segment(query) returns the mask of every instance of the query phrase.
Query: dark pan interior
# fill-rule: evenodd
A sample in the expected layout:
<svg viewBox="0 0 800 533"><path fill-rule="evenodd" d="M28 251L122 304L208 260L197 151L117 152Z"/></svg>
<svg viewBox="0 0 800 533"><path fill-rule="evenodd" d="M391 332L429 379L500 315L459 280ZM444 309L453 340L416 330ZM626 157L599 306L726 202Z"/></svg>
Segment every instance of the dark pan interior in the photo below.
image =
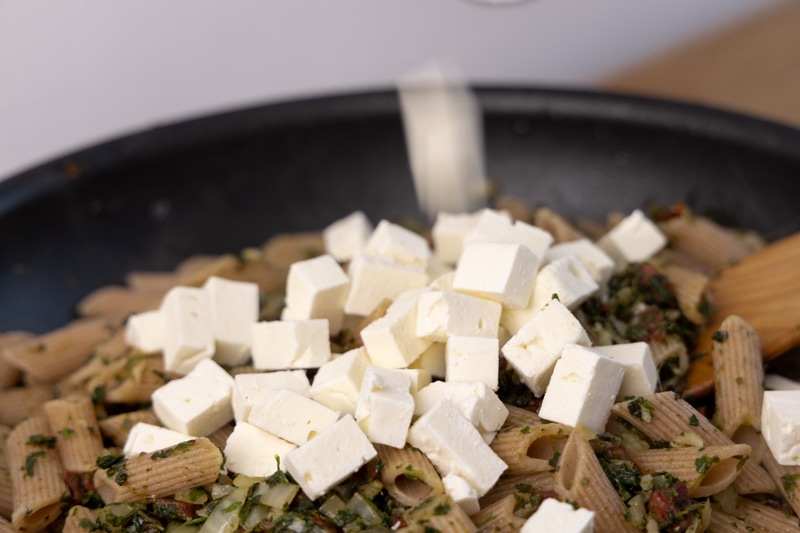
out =
<svg viewBox="0 0 800 533"><path fill-rule="evenodd" d="M396 94L389 90L260 106L152 129L61 157L0 183L0 331L19 330L43 332L68 322L79 299L97 286L122 282L126 271L168 269L189 254L232 252L264 242L272 234L285 231L317 229L359 208L372 219L417 214ZM503 192L516 195L534 205L548 205L565 214L601 219L610 210L628 211L655 202L686 201L695 211L712 215L725 222L759 230L772 240L800 229L800 132L790 127L699 106L619 95L565 90L477 88L485 123L488 172Z"/></svg>

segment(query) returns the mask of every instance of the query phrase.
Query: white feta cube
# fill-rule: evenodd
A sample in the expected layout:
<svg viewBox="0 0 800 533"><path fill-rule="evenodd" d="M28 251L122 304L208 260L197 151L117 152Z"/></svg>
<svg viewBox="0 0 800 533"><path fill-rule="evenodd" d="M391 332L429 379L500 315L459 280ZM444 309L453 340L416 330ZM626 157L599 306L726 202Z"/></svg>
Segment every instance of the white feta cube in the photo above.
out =
<svg viewBox="0 0 800 533"><path fill-rule="evenodd" d="M340 420L311 440L286 455L284 461L287 470L298 483L308 498L313 500L325 494L328 490L354 473L365 464L377 456L377 452L351 415L344 415Z"/></svg>
<svg viewBox="0 0 800 533"><path fill-rule="evenodd" d="M248 417L247 422L294 444L301 445L315 437L338 420L339 416L337 412L303 395L287 389L278 389L265 392L261 402L253 406Z"/></svg>
<svg viewBox="0 0 800 533"><path fill-rule="evenodd" d="M433 291L453 291L453 287L452 283L455 276L455 271L454 269L437 277L433 278L431 282L428 284L428 288Z"/></svg>
<svg viewBox="0 0 800 533"><path fill-rule="evenodd" d="M467 480L455 473L451 472L442 478L445 491L456 504L460 506L465 513L469 516L476 514L480 509L479 499L476 489L470 485Z"/></svg>
<svg viewBox="0 0 800 533"><path fill-rule="evenodd" d="M214 359L221 364L228 365L240 365L246 363L250 357L252 341L251 326L258 321L260 308L259 297L259 288L257 283L229 280L214 276L208 278L203 287L208 296L211 320L215 342L215 350Z"/></svg>
<svg viewBox="0 0 800 533"><path fill-rule="evenodd" d="M434 407L444 398L454 405L471 424L482 433L490 433L498 431L506 420L509 412L507 408L494 391L483 382L467 383L436 381L418 391L415 395L415 415L421 416Z"/></svg>
<svg viewBox="0 0 800 533"><path fill-rule="evenodd" d="M236 422L247 420L252 407L261 402L267 391L278 389L287 389L309 397L311 386L305 370L287 370L270 372L245 373L234 376L234 386L232 396L232 405Z"/></svg>
<svg viewBox="0 0 800 533"><path fill-rule="evenodd" d="M408 433L408 443L425 453L443 477L450 473L454 473L467 480L476 491L479 497L483 496L497 481L507 466L495 453L484 440L478 430L448 400L441 400L438 404L429 410L414 423Z"/></svg>
<svg viewBox="0 0 800 533"><path fill-rule="evenodd" d="M421 295L419 300L417 314L416 335L435 341L444 342L449 336L456 335L478 337L497 337L502 307L498 302L450 291L430 291Z"/></svg>
<svg viewBox="0 0 800 533"><path fill-rule="evenodd" d="M226 468L235 473L253 477L265 478L275 473L283 462L287 454L296 449L297 445L284 440L247 422L237 422L232 433L227 440L224 450Z"/></svg>
<svg viewBox="0 0 800 533"><path fill-rule="evenodd" d="M276 370L318 367L329 361L331 357L328 321L324 319L303 320L264 321L251 325L253 342L252 353L253 367L262 370Z"/></svg>
<svg viewBox="0 0 800 533"><path fill-rule="evenodd" d="M172 380L155 390L152 395L152 404L154 412L162 424L168 428L189 435L206 436L212 433L233 419L232 401L233 377L211 359L204 359L188 374L181 378Z"/></svg>
<svg viewBox="0 0 800 533"><path fill-rule="evenodd" d="M128 318L125 328L125 340L127 344L145 353L155 353L164 350L163 323L163 316L161 310L153 310L132 315Z"/></svg>
<svg viewBox="0 0 800 533"><path fill-rule="evenodd" d="M536 512L528 518L521 528L521 533L592 533L594 529L594 512L584 508L574 508L572 504L560 501L554 498L546 498L542 502Z"/></svg>
<svg viewBox="0 0 800 533"><path fill-rule="evenodd" d="M563 350L560 358L556 364L538 415L543 419L576 427L584 426L598 433L603 432L625 373L624 364L585 347L577 345L568 345Z"/></svg>
<svg viewBox="0 0 800 533"><path fill-rule="evenodd" d="M767 390L800 390L800 382L799 382L778 374L769 373L764 375L764 388Z"/></svg>
<svg viewBox="0 0 800 533"><path fill-rule="evenodd" d="M446 348L445 343L434 342L423 351L422 354L409 365L409 368L423 370L433 377L444 379L446 372L445 354Z"/></svg>
<svg viewBox="0 0 800 533"><path fill-rule="evenodd" d="M441 261L452 264L457 263L461 254L466 236L473 230L480 216L481 212L469 213L451 213L439 212L432 227L431 234L435 252Z"/></svg>
<svg viewBox="0 0 800 533"><path fill-rule="evenodd" d="M164 347L164 364L167 371L183 374L190 372L200 360L213 358L215 348L215 343L207 292L200 288L178 286L169 290L163 300L161 308L163 323Z"/></svg>
<svg viewBox="0 0 800 533"><path fill-rule="evenodd" d="M309 396L316 401L340 413L354 415L364 373L370 361L366 351L362 346L348 351L339 357L328 362L321 366L314 377Z"/></svg>
<svg viewBox="0 0 800 533"><path fill-rule="evenodd" d="M488 242L473 242L466 246L459 262L453 282L453 290L496 301L509 308L525 308L529 301L540 261L526 245Z"/></svg>
<svg viewBox="0 0 800 533"><path fill-rule="evenodd" d="M414 411L414 400L410 391L411 381L409 376L401 371L369 366L364 374L354 418L371 442L399 448L404 446Z"/></svg>
<svg viewBox="0 0 800 533"><path fill-rule="evenodd" d="M499 385L499 356L500 350L498 338L452 336L447 339L445 360L446 364L446 382L463 382L467 383L482 382L493 390L497 390Z"/></svg>
<svg viewBox="0 0 800 533"><path fill-rule="evenodd" d="M640 210L636 209L596 242L602 249L620 265L627 263L648 261L667 244L667 238L657 225L652 221Z"/></svg>
<svg viewBox="0 0 800 533"><path fill-rule="evenodd" d="M780 465L800 465L800 390L784 390L782 391L764 391L763 398L761 420L761 432L771 452Z"/></svg>
<svg viewBox="0 0 800 533"><path fill-rule="evenodd" d="M186 441L194 439L195 437L164 427L142 422L138 422L131 428L123 448L123 453L126 458L131 458L143 453L149 453L171 447Z"/></svg>
<svg viewBox="0 0 800 533"><path fill-rule="evenodd" d="M384 219L380 221L368 240L364 249L365 253L384 257L397 264L424 270L427 266L430 255L430 250L426 239L417 233Z"/></svg>
<svg viewBox="0 0 800 533"><path fill-rule="evenodd" d="M360 333L363 342L371 361L374 365L386 368L405 368L416 359L430 345L432 341L418 337L416 331L418 302L420 297L427 289L419 289L405 292L398 296L387 310L384 316L372 322L362 329Z"/></svg>
<svg viewBox="0 0 800 533"><path fill-rule="evenodd" d="M284 320L327 319L329 323L329 330L331 334L336 334L341 330L344 314L344 305L350 285L350 280L342 268L331 255L322 255L310 259L296 262L292 264L287 275L286 288L285 307L280 318Z"/></svg>
<svg viewBox="0 0 800 533"><path fill-rule="evenodd" d="M645 342L628 343L604 346L596 346L591 348L626 365L625 374L618 393L616 401L621 401L628 396L649 396L655 392L658 382L658 373L649 344Z"/></svg>
<svg viewBox="0 0 800 533"><path fill-rule="evenodd" d="M429 282L428 274L422 269L396 264L384 257L369 255L363 253L355 255L348 266L348 274L351 280L351 284L344 308L346 314L366 316L384 299L394 299L400 294L408 290L424 287Z"/></svg>
<svg viewBox="0 0 800 533"><path fill-rule="evenodd" d="M432 380L431 374L427 370L418 368L406 368L402 369L397 369L397 371L402 373L409 377L410 383L409 391L413 396L421 389L429 385Z"/></svg>
<svg viewBox="0 0 800 533"><path fill-rule="evenodd" d="M565 346L575 344L590 346L591 342L586 331L576 317L559 300L552 300L544 308L503 345L502 353L506 360L516 371L523 381L537 397L541 397L547 389L553 370Z"/></svg>
<svg viewBox="0 0 800 533"><path fill-rule="evenodd" d="M325 227L322 233L325 251L340 262L347 262L356 254L362 251L373 230L372 225L367 216L361 211L355 211L345 217L337 220Z"/></svg>
<svg viewBox="0 0 800 533"><path fill-rule="evenodd" d="M474 228L465 238L465 245L475 242L493 242L519 244L526 245L537 258L542 259L553 241L552 235L547 231L522 221L512 222L511 218L506 213L485 209L480 212L478 220Z"/></svg>
<svg viewBox="0 0 800 533"><path fill-rule="evenodd" d="M615 266L614 260L600 247L587 238L582 238L577 240L559 243L553 245L547 250L544 261L548 263L563 257L572 256L577 257L584 265L596 283L602 287L608 282L614 270Z"/></svg>

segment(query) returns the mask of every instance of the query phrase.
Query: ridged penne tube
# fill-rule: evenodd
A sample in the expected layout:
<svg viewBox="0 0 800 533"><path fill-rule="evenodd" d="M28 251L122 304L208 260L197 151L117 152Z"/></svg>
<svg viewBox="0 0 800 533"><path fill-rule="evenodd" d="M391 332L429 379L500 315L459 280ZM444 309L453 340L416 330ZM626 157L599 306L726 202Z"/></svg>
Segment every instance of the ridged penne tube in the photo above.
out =
<svg viewBox="0 0 800 533"><path fill-rule="evenodd" d="M111 439L116 446L123 447L131 430L137 423L142 422L154 425L159 425L161 424L154 412L149 408L113 415L98 421L99 426L104 437Z"/></svg>
<svg viewBox="0 0 800 533"><path fill-rule="evenodd" d="M325 248L322 232L316 231L304 232L282 233L273 236L262 246L265 260L276 267L288 270L293 263L322 253Z"/></svg>
<svg viewBox="0 0 800 533"><path fill-rule="evenodd" d="M159 355L145 355L134 353L128 357L117 361L108 367L103 376L106 380L103 384L92 379L87 386L87 391L91 391L100 386L105 389L104 400L109 403L148 403L153 393L170 379L177 377L173 373L165 371L163 358ZM120 370L111 378L109 371L115 367Z"/></svg>
<svg viewBox="0 0 800 533"><path fill-rule="evenodd" d="M229 436L233 433L234 429L234 423L227 423L207 436L208 439L219 448L223 451L228 441Z"/></svg>
<svg viewBox="0 0 800 533"><path fill-rule="evenodd" d="M31 333L21 332L9 332L0 334L0 389L3 389L15 386L19 381L21 372L19 368L9 362L4 355L5 350L16 346L33 338Z"/></svg>
<svg viewBox="0 0 800 533"><path fill-rule="evenodd" d="M511 474L533 473L554 470L559 456L562 452L572 427L562 424L550 423L532 426L512 427L505 427L499 431L490 446L494 451L508 466L506 473Z"/></svg>
<svg viewBox="0 0 800 533"><path fill-rule="evenodd" d="M13 489L8 464L6 449L7 438L11 431L11 428L7 426L0 426L0 516L10 518L13 510Z"/></svg>
<svg viewBox="0 0 800 533"><path fill-rule="evenodd" d="M695 498L703 498L718 493L732 484L749 458L751 450L747 444L733 444L698 448L692 447L652 449L633 454L634 462L646 473L665 471L677 478L686 482L691 496Z"/></svg>
<svg viewBox="0 0 800 533"><path fill-rule="evenodd" d="M101 372L111 363L130 353L131 349L125 340L125 328L117 328L108 339L96 345L90 357L85 364L68 375L57 384L59 391L76 391L85 388L86 383L96 375Z"/></svg>
<svg viewBox="0 0 800 533"><path fill-rule="evenodd" d="M786 500L798 516L800 516L800 466L794 465L789 466L785 465L780 465L774 457L771 452L763 453L762 464L767 473L777 486L781 494Z"/></svg>
<svg viewBox="0 0 800 533"><path fill-rule="evenodd" d="M214 258L202 266L199 262L193 265L193 268L187 270L186 265L180 271L181 274L178 285L199 287L203 285L210 276L217 276L227 278L236 271L239 265L239 259L235 256L231 254L226 254Z"/></svg>
<svg viewBox="0 0 800 533"><path fill-rule="evenodd" d="M494 486L484 496L480 498L480 504L481 508L490 505L494 502L521 491L534 491L538 493L554 493L555 489L553 473L548 471L531 474L526 474L502 476Z"/></svg>
<svg viewBox="0 0 800 533"><path fill-rule="evenodd" d="M0 533L19 533L6 518L0 516Z"/></svg>
<svg viewBox="0 0 800 533"><path fill-rule="evenodd" d="M713 273L730 264L737 262L751 253L751 249L744 239L739 238L725 228L705 217L695 215L687 212L682 215L661 223L661 228L668 237L672 246L688 255L704 266L706 272Z"/></svg>
<svg viewBox="0 0 800 533"><path fill-rule="evenodd" d="M5 351L6 359L26 374L26 379L31 383L47 384L56 382L77 369L85 363L95 347L110 336L110 331L102 319L84 319L74 321L65 327L35 338Z"/></svg>
<svg viewBox="0 0 800 533"><path fill-rule="evenodd" d="M662 269L664 274L672 286L680 308L687 319L696 324L703 325L708 321L709 316L708 311L709 307L708 296L710 279L707 275L679 265L667 265Z"/></svg>
<svg viewBox="0 0 800 533"><path fill-rule="evenodd" d="M740 520L745 523L744 531L751 531L748 527L755 531L770 533L780 533L792 531L800 531L800 524L797 516L775 508L769 505L745 498L741 498L733 515Z"/></svg>
<svg viewBox="0 0 800 533"><path fill-rule="evenodd" d="M551 209L542 206L535 211L533 221L535 225L549 232L553 237L555 243L567 242L577 240L587 236L579 230L565 218Z"/></svg>
<svg viewBox="0 0 800 533"><path fill-rule="evenodd" d="M64 508L69 497L69 491L64 481L64 474L54 442L51 438L49 424L44 416L30 417L15 427L9 435L7 442L7 456L14 494L13 503L12 524L27 531L38 531L57 520Z"/></svg>
<svg viewBox="0 0 800 533"><path fill-rule="evenodd" d="M0 424L14 426L26 418L32 416L42 413L42 407L44 402L54 398L54 393L51 387L43 385L38 386L18 387L8 389L0 390Z"/></svg>
<svg viewBox="0 0 800 533"><path fill-rule="evenodd" d="M555 473L555 491L562 501L568 499L576 502L579 506L595 512L595 527L597 531L632 532L639 530L624 519L627 508L604 472L590 444L580 431L573 431L568 439Z"/></svg>
<svg viewBox="0 0 800 533"><path fill-rule="evenodd" d="M66 398L51 400L44 404L44 410L50 429L57 435L57 447L64 469L70 472L81 473L91 472L96 469L96 460L104 451L103 440L92 401L90 397L85 395Z"/></svg>
<svg viewBox="0 0 800 533"><path fill-rule="evenodd" d="M671 442L676 440L683 444L702 446L734 444L732 440L687 402L672 392L661 392L641 399L619 402L613 406L612 413L628 422L653 441ZM748 461L736 479L735 486L740 494L768 493L777 494L777 488L756 461ZM633 407L638 404L638 410ZM645 403L650 407L645 407Z"/></svg>
<svg viewBox="0 0 800 533"><path fill-rule="evenodd" d="M125 283L131 289L138 292L165 294L172 288L180 284L179 274L171 271L132 271L125 275Z"/></svg>
<svg viewBox="0 0 800 533"><path fill-rule="evenodd" d="M516 499L513 494L510 494L480 509L476 514L471 517L477 528L478 533L515 533L519 531L526 521L526 519L516 516L514 512L516 505Z"/></svg>
<svg viewBox="0 0 800 533"><path fill-rule="evenodd" d="M530 410L509 404L504 404L508 411L507 417L504 423L505 426L513 426L520 427L538 425L542 423L542 421L538 414Z"/></svg>
<svg viewBox="0 0 800 533"><path fill-rule="evenodd" d="M91 524L95 524L97 520L97 514L94 510L81 506L74 506L67 510L66 516L62 530L62 533L87 533L86 521Z"/></svg>
<svg viewBox="0 0 800 533"><path fill-rule="evenodd" d="M715 409L713 421L726 435L736 442L743 442L742 436L736 433L748 428L760 430L764 372L760 341L757 332L739 316L731 315L723 320L712 344L712 358L714 370L715 392Z"/></svg>
<svg viewBox="0 0 800 533"><path fill-rule="evenodd" d="M444 493L444 486L440 476L431 462L422 452L410 446L399 448L376 444L375 448L383 465L380 471L381 480L389 494L404 505L413 507L421 504L425 499Z"/></svg>
<svg viewBox="0 0 800 533"><path fill-rule="evenodd" d="M94 481L97 492L106 503L125 501L144 501L148 499L168 496L187 489L211 483L217 478L223 463L222 452L209 439L201 437L149 454L142 454L124 461L121 465L95 472Z"/></svg>
<svg viewBox="0 0 800 533"><path fill-rule="evenodd" d="M122 325L128 316L158 308L163 297L163 293L155 292L148 292L133 290L127 287L115 286L104 286L95 290L82 299L77 306L78 314L83 317L98 318L104 319L108 324L116 327Z"/></svg>
<svg viewBox="0 0 800 533"><path fill-rule="evenodd" d="M405 516L408 526L400 531L413 532L428 532L432 530L444 533L472 533L476 531L475 525L463 509L446 494L441 494L429 498L419 505L406 512ZM441 511L446 508L446 512Z"/></svg>
<svg viewBox="0 0 800 533"><path fill-rule="evenodd" d="M678 370L681 375L687 372L689 365L689 356L687 348L682 339L676 335L667 335L665 339L661 340L655 340L648 343L655 363L657 367L661 365L666 361L674 357L678 359Z"/></svg>

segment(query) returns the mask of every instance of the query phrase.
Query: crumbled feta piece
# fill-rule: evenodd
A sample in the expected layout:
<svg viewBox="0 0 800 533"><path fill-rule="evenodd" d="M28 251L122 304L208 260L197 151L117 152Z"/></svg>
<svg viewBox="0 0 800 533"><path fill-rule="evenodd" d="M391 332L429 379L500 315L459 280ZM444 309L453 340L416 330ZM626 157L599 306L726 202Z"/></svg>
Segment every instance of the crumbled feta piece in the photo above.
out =
<svg viewBox="0 0 800 533"><path fill-rule="evenodd" d="M283 462L287 470L298 483L309 499L314 500L354 473L365 464L377 456L377 452L351 415L344 415L341 419L311 440L286 455Z"/></svg>
<svg viewBox="0 0 800 533"><path fill-rule="evenodd" d="M234 380L224 369L211 359L204 359L197 364L194 369L184 377L172 380L155 390L152 395L152 405L157 418L168 428L189 435L206 436L212 433L233 419L233 411L231 403Z"/></svg>
<svg viewBox="0 0 800 533"><path fill-rule="evenodd" d="M598 245L620 265L627 263L648 261L667 244L667 238L657 225L652 221L640 210L636 209L597 241Z"/></svg>
<svg viewBox="0 0 800 533"><path fill-rule="evenodd" d="M131 315L127 321L125 331L125 340L127 344L145 353L155 353L164 350L163 321L163 316L161 310L153 310Z"/></svg>
<svg viewBox="0 0 800 533"><path fill-rule="evenodd" d="M226 460L226 468L233 472L247 476L265 478L276 472L288 453L294 450L299 446L282 439L247 422L237 422L224 447L224 453Z"/></svg>
<svg viewBox="0 0 800 533"><path fill-rule="evenodd" d="M445 342L449 336L455 335L479 337L497 337L502 306L498 302L450 291L430 291L421 295L418 305L416 332L418 336L435 341Z"/></svg>
<svg viewBox="0 0 800 533"><path fill-rule="evenodd" d="M362 379L365 371L370 362L367 352L362 346L349 351L321 366L314 377L309 396L316 401L342 414L354 415L359 395Z"/></svg>
<svg viewBox="0 0 800 533"><path fill-rule="evenodd" d="M324 319L264 321L252 325L252 334L253 342L252 353L253 367L262 370L276 370L318 367L329 361L331 357L328 321Z"/></svg>
<svg viewBox="0 0 800 533"><path fill-rule="evenodd" d="M626 365L625 374L618 393L616 401L621 401L627 396L649 396L655 392L658 382L658 373L649 344L645 342L636 342L632 343L603 346L596 346L591 348Z"/></svg>
<svg viewBox="0 0 800 533"><path fill-rule="evenodd" d="M244 373L234 376L234 384L232 396L232 405L234 413L234 419L238 422L247 420L252 407L262 401L264 396L267 391L278 389L287 389L309 397L311 387L306 372L302 370L286 370L270 372Z"/></svg>
<svg viewBox="0 0 800 533"><path fill-rule="evenodd" d="M448 400L442 400L413 423L408 434L408 443L425 453L443 477L450 473L455 473L468 481L481 498L495 484L507 466L488 445L475 427Z"/></svg>
<svg viewBox="0 0 800 533"><path fill-rule="evenodd" d="M615 266L614 260L600 247L587 238L583 238L577 240L554 244L547 250L544 260L548 263L560 258L570 256L575 256L582 262L598 286L604 286L610 278L614 270Z"/></svg>
<svg viewBox="0 0 800 533"><path fill-rule="evenodd" d="M481 214L481 211L473 213L462 213L458 214L439 212L432 227L431 235L436 255L445 263L456 264L462 252L465 238L475 227Z"/></svg>
<svg viewBox="0 0 800 533"><path fill-rule="evenodd" d="M164 350L164 364L167 371L183 374L189 373L200 360L213 358L215 348L215 343L207 292L200 288L178 286L169 290L163 300L161 308L163 320Z"/></svg>
<svg viewBox="0 0 800 533"><path fill-rule="evenodd" d="M354 418L371 442L399 448L404 446L414 411L414 400L410 391L411 381L410 376L401 371L369 366L364 373Z"/></svg>
<svg viewBox="0 0 800 533"><path fill-rule="evenodd" d="M455 291L496 301L509 308L525 308L529 301L540 261L526 245L489 242L473 242L466 246L459 262L453 282L453 287Z"/></svg>
<svg viewBox="0 0 800 533"><path fill-rule="evenodd" d="M456 407L468 421L482 433L490 433L498 431L506 420L509 412L507 408L494 391L483 382L467 383L436 381L418 391L415 395L415 415L421 416L438 404L442 399L446 399Z"/></svg>
<svg viewBox="0 0 800 533"><path fill-rule="evenodd" d="M372 225L367 216L361 211L355 211L345 217L335 221L323 229L322 235L326 253L330 254L339 262L349 261L354 255L362 251L369 237L373 230Z"/></svg>
<svg viewBox="0 0 800 533"><path fill-rule="evenodd" d="M344 304L346 300L350 284L349 278L342 268L332 256L326 254L306 260L296 262L292 264L287 275L286 288L285 306L281 318L285 320L320 319L328 319L330 334L336 334L341 330L344 314Z"/></svg>
<svg viewBox="0 0 800 533"><path fill-rule="evenodd" d="M229 280L211 275L202 287L208 294L211 321L215 342L215 350L214 359L221 364L228 365L240 365L246 363L250 357L252 341L251 326L258 321L260 308L259 301L259 288L257 283Z"/></svg>
<svg viewBox="0 0 800 533"><path fill-rule="evenodd" d="M447 339L445 360L446 364L446 382L464 382L468 383L483 382L493 390L497 390L499 385L499 355L500 351L499 340L495 338L458 336L452 336Z"/></svg>
<svg viewBox="0 0 800 533"><path fill-rule="evenodd" d="M761 420L761 432L771 452L780 465L800 465L800 390L784 390L782 391L764 391L763 398Z"/></svg>
<svg viewBox="0 0 800 533"><path fill-rule="evenodd" d="M339 416L337 412L303 395L287 389L278 389L265 392L261 402L253 406L248 417L248 422L285 440L300 445L307 442L332 425L338 420Z"/></svg>
<svg viewBox="0 0 800 533"><path fill-rule="evenodd" d="M625 364L583 346L573 344L565 347L554 369L538 415L543 419L566 424L574 427L584 426L598 433L603 432L625 373Z"/></svg>
<svg viewBox="0 0 800 533"><path fill-rule="evenodd" d="M560 501L554 498L545 498L535 513L528 518L521 529L521 533L592 533L594 529L594 512L584 508L575 508L572 504Z"/></svg>
<svg viewBox="0 0 800 533"><path fill-rule="evenodd" d="M384 316L372 322L362 329L360 333L363 343L371 360L374 365L386 368L404 368L414 361L430 345L432 341L418 337L416 331L418 302L420 297L427 289L423 288L404 292L389 306Z"/></svg>
<svg viewBox="0 0 800 533"><path fill-rule="evenodd" d="M465 513L469 516L476 514L480 509L479 499L476 489L469 484L469 482L457 474L452 472L441 478L446 492L456 504L460 506Z"/></svg>
<svg viewBox="0 0 800 533"><path fill-rule="evenodd" d="M417 233L384 219L380 221L368 240L364 250L368 254L380 256L388 259L397 264L424 270L427 266L430 255L430 250L426 239Z"/></svg>
<svg viewBox="0 0 800 533"><path fill-rule="evenodd" d="M408 290L424 287L429 281L428 275L423 269L397 264L383 257L363 253L355 255L348 266L348 274L351 280L351 284L344 308L346 314L366 316L384 299L394 299L400 294Z"/></svg>
<svg viewBox="0 0 800 533"><path fill-rule="evenodd" d="M547 389L553 370L565 346L572 343L590 347L591 342L586 331L576 317L559 300L551 300L544 308L503 345L502 350L503 356L516 371L524 382L537 397L541 397Z"/></svg>
<svg viewBox="0 0 800 533"><path fill-rule="evenodd" d="M172 430L168 428L142 422L138 422L131 428L123 448L123 453L126 458L134 457L142 453L149 453L176 445L195 438L184 433Z"/></svg>

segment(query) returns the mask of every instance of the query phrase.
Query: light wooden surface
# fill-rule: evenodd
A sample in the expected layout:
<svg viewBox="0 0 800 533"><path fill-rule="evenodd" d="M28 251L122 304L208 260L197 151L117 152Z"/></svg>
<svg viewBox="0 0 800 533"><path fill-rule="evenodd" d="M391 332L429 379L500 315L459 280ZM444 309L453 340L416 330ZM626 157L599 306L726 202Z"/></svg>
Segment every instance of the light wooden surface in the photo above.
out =
<svg viewBox="0 0 800 533"><path fill-rule="evenodd" d="M603 80L600 86L610 90L692 101L750 114L800 127L800 1L790 0L784 4L755 16L738 24L684 45L659 57Z"/></svg>

